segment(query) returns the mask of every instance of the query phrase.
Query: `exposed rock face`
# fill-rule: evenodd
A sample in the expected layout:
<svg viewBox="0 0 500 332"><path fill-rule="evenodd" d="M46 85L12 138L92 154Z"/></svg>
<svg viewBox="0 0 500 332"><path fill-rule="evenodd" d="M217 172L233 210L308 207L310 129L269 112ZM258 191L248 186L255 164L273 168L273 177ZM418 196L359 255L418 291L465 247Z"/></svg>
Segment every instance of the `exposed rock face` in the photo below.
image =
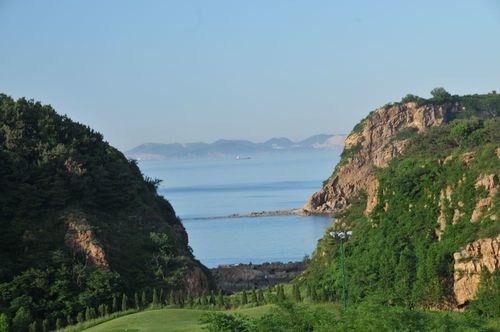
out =
<svg viewBox="0 0 500 332"><path fill-rule="evenodd" d="M68 229L65 238L66 245L76 251L84 253L86 258L87 263L109 270L109 264L104 249L99 243L89 223L84 214L70 213L63 217L67 224Z"/></svg>
<svg viewBox="0 0 500 332"><path fill-rule="evenodd" d="M369 195L368 200L368 210L372 209L376 201L376 186L374 182L374 168L382 168L387 166L388 162L401 152L407 141L403 139L397 139L397 134L409 128L422 132L433 126L438 126L443 123L447 113L455 110L456 106L452 105L442 106L426 105L418 108L415 103L406 103L377 109L362 122L362 129L353 131L346 139L344 151L351 151L352 153L343 164L339 164L335 172L320 191L314 194L304 206L304 210L311 213L340 212L347 208L353 198L363 191L367 191Z"/></svg>
<svg viewBox="0 0 500 332"><path fill-rule="evenodd" d="M212 284L208 278L206 273L199 267L194 267L189 271L187 272L184 278L184 281L186 289L193 297L198 297L202 295L208 289L212 288Z"/></svg>
<svg viewBox="0 0 500 332"><path fill-rule="evenodd" d="M476 183L476 188L482 187L488 192L487 197L480 199L477 203L473 211L471 218L471 222L477 222L481 215L485 214L493 220L497 219L495 215L490 212L493 206L493 200L498 192L498 181L495 174L489 174L491 175L486 175L479 178Z"/></svg>
<svg viewBox="0 0 500 332"><path fill-rule="evenodd" d="M454 292L455 298L459 307L464 305L475 298L480 278L481 271L486 268L490 273L496 269L500 269L500 235L495 238L486 238L475 241L466 245L462 251L454 253Z"/></svg>
<svg viewBox="0 0 500 332"><path fill-rule="evenodd" d="M249 289L266 287L288 282L292 280L306 269L306 264L302 262L291 262L289 263L266 263L258 265L248 264L241 264L233 266L220 266L211 270L213 276L218 288L226 292L231 293Z"/></svg>

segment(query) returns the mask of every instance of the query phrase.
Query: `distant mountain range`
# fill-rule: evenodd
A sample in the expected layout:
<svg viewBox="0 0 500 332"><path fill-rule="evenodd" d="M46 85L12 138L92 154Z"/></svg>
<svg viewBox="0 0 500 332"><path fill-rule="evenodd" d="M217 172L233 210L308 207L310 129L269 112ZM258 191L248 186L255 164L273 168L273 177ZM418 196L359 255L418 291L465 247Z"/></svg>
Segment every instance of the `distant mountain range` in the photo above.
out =
<svg viewBox="0 0 500 332"><path fill-rule="evenodd" d="M183 158L238 156L244 156L248 154L277 152L302 151L310 151L322 149L333 149L343 147L345 135L336 135L320 134L308 138L301 141L295 142L287 138L273 138L261 143L256 143L245 140L228 140L222 139L212 143L188 143L184 144L176 143L167 144L157 143L145 143L125 152L126 156L133 159L144 160L178 159Z"/></svg>

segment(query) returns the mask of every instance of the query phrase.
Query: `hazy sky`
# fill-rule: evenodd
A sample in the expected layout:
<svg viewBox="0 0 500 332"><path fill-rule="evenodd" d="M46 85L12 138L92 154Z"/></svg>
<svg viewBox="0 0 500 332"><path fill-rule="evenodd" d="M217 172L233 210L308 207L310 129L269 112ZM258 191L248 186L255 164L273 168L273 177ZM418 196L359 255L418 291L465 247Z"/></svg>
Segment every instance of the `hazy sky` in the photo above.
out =
<svg viewBox="0 0 500 332"><path fill-rule="evenodd" d="M261 141L274 136L285 136L296 139L319 133L346 133L371 110L388 102L398 100L408 92L426 96L435 86L443 86L452 93L462 94L500 90L500 0L374 1L315 1L241 0L117 1L0 0L0 91L16 98L24 96L50 104L58 111L101 132L109 142L121 149L126 149L143 142L174 142L211 141L221 138L238 138Z"/></svg>

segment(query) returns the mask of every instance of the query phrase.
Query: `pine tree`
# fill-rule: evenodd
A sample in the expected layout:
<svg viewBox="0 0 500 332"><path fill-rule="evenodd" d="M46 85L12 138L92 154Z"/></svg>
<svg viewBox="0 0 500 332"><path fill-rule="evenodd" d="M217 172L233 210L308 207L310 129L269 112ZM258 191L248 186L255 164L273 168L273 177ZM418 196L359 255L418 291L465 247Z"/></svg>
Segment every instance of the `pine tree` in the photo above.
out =
<svg viewBox="0 0 500 332"><path fill-rule="evenodd" d="M123 311L127 311L128 307L128 300L126 295L125 292L122 296L121 309Z"/></svg>
<svg viewBox="0 0 500 332"><path fill-rule="evenodd" d="M28 310L23 307L20 307L17 311L12 321L12 326L14 331L26 331L31 321L31 316Z"/></svg>
<svg viewBox="0 0 500 332"><path fill-rule="evenodd" d="M293 285L293 298L295 302L301 302L302 299L301 298L300 290L299 286L295 285Z"/></svg>
<svg viewBox="0 0 500 332"><path fill-rule="evenodd" d="M218 294L217 301L217 303L218 307L223 308L225 306L224 299L221 289Z"/></svg>
<svg viewBox="0 0 500 332"><path fill-rule="evenodd" d="M175 296L173 290L171 290L169 294L169 305L173 305L177 304L175 302Z"/></svg>
<svg viewBox="0 0 500 332"><path fill-rule="evenodd" d="M147 306L147 299L145 290L143 290L141 297L141 307L144 308Z"/></svg>
<svg viewBox="0 0 500 332"><path fill-rule="evenodd" d="M248 304L248 302L247 295L245 290L243 290L242 295L242 297L241 301L242 305L244 305Z"/></svg>
<svg viewBox="0 0 500 332"><path fill-rule="evenodd" d="M258 303L257 296L255 288L253 290L252 288L251 298L251 302L254 303Z"/></svg>
<svg viewBox="0 0 500 332"><path fill-rule="evenodd" d="M259 303L265 303L264 293L263 293L262 289L259 289L257 295L257 299Z"/></svg>
<svg viewBox="0 0 500 332"><path fill-rule="evenodd" d="M134 295L134 305L136 310L139 310L140 308L139 296L137 292L135 292Z"/></svg>
<svg viewBox="0 0 500 332"><path fill-rule="evenodd" d="M90 309L88 306L85 311L85 320L88 321L92 319Z"/></svg>
<svg viewBox="0 0 500 332"><path fill-rule="evenodd" d="M116 295L113 295L112 298L112 308L111 306L112 312L114 312L118 311L117 300L117 299Z"/></svg>
<svg viewBox="0 0 500 332"><path fill-rule="evenodd" d="M9 328L9 325L8 320L6 315L2 313L0 313L0 332L8 332Z"/></svg>
<svg viewBox="0 0 500 332"><path fill-rule="evenodd" d="M100 304L98 307L98 312L100 317L103 317L104 315L104 304Z"/></svg>
<svg viewBox="0 0 500 332"><path fill-rule="evenodd" d="M156 289L153 289L152 300L152 308L157 308L159 303L158 298L158 297Z"/></svg>
<svg viewBox="0 0 500 332"><path fill-rule="evenodd" d="M187 302L186 300L188 307L190 307L190 308L194 306L194 300L190 292L188 292L187 298Z"/></svg>
<svg viewBox="0 0 500 332"><path fill-rule="evenodd" d="M38 330L37 321L32 322L29 326L29 332L38 332Z"/></svg>

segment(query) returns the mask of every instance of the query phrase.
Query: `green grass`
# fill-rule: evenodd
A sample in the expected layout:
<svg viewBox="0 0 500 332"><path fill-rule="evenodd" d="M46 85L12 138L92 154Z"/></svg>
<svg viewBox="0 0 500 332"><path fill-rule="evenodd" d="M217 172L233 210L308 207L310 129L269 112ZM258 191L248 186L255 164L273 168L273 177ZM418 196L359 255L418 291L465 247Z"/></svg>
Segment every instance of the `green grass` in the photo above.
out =
<svg viewBox="0 0 500 332"><path fill-rule="evenodd" d="M124 331L131 332L141 332L146 331L150 332L161 331L173 331L177 332L186 331L203 331L202 327L199 323L200 317L204 314L211 311L206 310L188 309L161 309L157 310L150 310L137 313L114 319L85 330L89 332L120 332ZM230 313L238 313L246 315L250 317L258 317L267 313L272 305L224 311Z"/></svg>

